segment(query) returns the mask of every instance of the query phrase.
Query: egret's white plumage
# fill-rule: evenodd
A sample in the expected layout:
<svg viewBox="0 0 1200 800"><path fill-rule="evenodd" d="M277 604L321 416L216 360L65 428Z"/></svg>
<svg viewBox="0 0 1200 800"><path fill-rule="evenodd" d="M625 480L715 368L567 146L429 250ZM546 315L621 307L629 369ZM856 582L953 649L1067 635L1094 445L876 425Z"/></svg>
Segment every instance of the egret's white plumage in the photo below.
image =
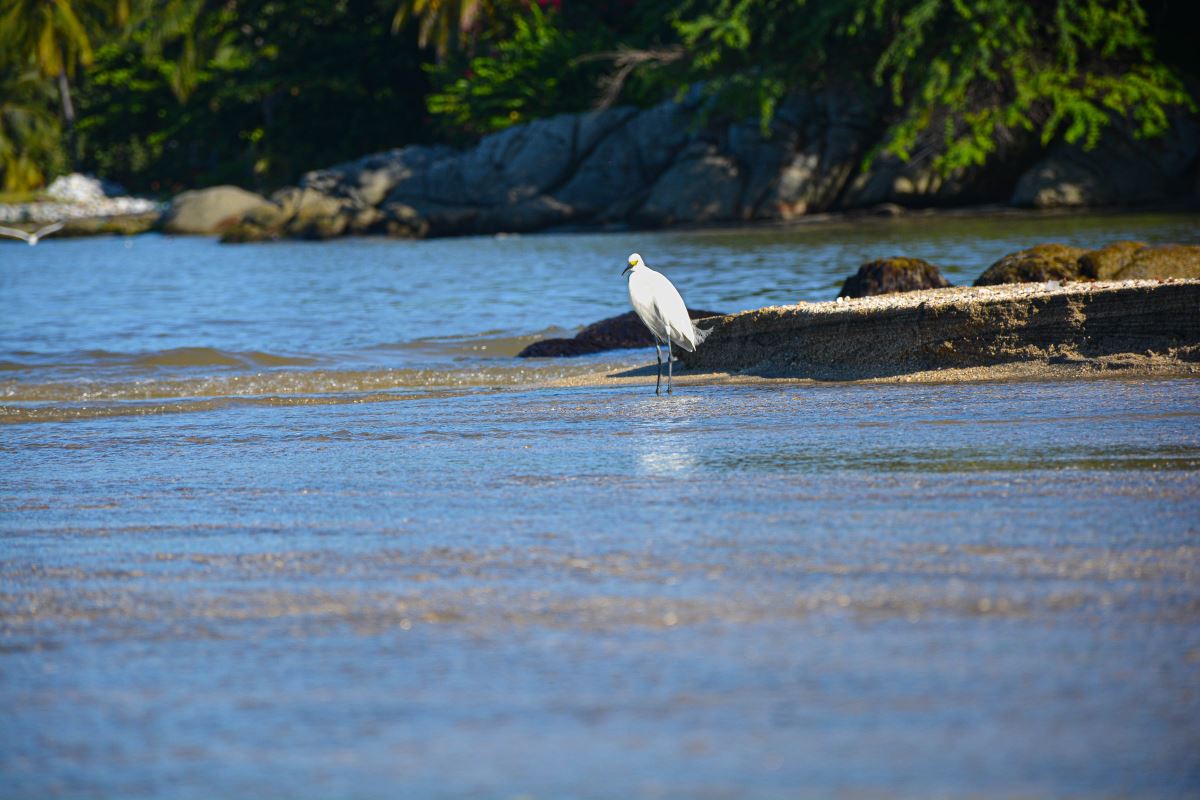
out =
<svg viewBox="0 0 1200 800"><path fill-rule="evenodd" d="M685 350L692 352L702 343L708 332L697 329L693 324L681 295L665 276L648 267L638 253L629 255L627 268L629 297L635 312L651 332L655 339L656 352L659 358L659 373L656 394L661 387L661 368L662 358L659 349L660 343L667 345L668 373L668 393L671 393L671 344L677 344Z"/></svg>
<svg viewBox="0 0 1200 800"><path fill-rule="evenodd" d="M55 222L42 228L31 234L21 230L4 227L0 227L0 235L7 236L24 240L31 246L36 245L40 239L59 230L64 226L64 222Z"/></svg>

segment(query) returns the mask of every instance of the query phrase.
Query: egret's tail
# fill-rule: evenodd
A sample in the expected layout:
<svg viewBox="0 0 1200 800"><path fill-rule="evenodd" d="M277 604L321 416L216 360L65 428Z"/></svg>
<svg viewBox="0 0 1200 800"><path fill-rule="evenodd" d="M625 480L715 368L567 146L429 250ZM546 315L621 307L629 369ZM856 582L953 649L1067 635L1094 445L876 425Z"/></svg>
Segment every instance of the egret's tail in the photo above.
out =
<svg viewBox="0 0 1200 800"><path fill-rule="evenodd" d="M703 329L693 324L693 328L695 335L695 345L698 346L704 342L713 331L715 327Z"/></svg>

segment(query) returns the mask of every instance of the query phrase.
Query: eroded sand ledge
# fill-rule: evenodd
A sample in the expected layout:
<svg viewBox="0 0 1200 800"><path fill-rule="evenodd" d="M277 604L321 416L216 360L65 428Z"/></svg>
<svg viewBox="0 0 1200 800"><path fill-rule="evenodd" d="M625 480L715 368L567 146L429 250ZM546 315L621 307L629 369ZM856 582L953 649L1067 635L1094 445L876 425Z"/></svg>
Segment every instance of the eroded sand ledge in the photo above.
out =
<svg viewBox="0 0 1200 800"><path fill-rule="evenodd" d="M1200 281L1169 280L1054 284L1033 284L939 289L850 300L764 308L702 321L701 327L714 327L709 339L695 352L681 356L690 371L736 373L752 376L830 380L888 379L951 371L941 377L987 377L973 372L983 368L997 375L1065 374L1112 370L1200 375Z"/></svg>

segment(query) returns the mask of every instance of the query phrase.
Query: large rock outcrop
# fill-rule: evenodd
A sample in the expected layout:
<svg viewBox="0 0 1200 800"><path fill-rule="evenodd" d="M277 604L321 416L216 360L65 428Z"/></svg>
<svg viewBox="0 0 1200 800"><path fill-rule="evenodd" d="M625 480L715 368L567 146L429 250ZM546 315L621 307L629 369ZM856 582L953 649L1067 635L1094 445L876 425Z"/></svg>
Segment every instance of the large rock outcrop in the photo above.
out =
<svg viewBox="0 0 1200 800"><path fill-rule="evenodd" d="M1089 150L1081 144L1062 143L1052 147L1041 160L1019 178L1011 200L1014 206L1042 208L1102 206L1125 206L1163 202L1187 192L1185 175L1200 153L1200 125L1193 116L1177 115L1164 136L1152 139L1137 139L1127 125L1116 125L1107 130L1095 147Z"/></svg>
<svg viewBox="0 0 1200 800"><path fill-rule="evenodd" d="M922 371L1026 362L1057 363L1127 356L1131 359L1162 357L1186 364L1200 361L1200 281L1129 281L1114 283L1079 283L1051 288L1044 285L965 287L930 290L854 300L759 309L707 321L713 332L694 353L679 353L686 366L699 370L836 380L893 376Z"/></svg>
<svg viewBox="0 0 1200 800"><path fill-rule="evenodd" d="M920 156L906 161L878 150L886 134L886 99L877 92L852 86L796 92L780 105L767 130L755 122L717 122L708 115L700 92L647 109L622 107L537 120L490 135L468 150L417 146L388 151L306 174L298 185L272 195L273 209L246 212L226 238L241 241L282 236L317 238L363 233L413 237L536 231L559 227L653 227L759 220L784 220L808 213L892 204L926 206L1011 201L1022 205L1101 204L1160 200L1174 192L1191 192L1170 176L1184 175L1197 157L1197 146L1186 136L1197 127L1191 118L1181 118L1167 139L1138 142L1114 128L1094 153L1055 148L1032 170L1024 171L1032 157L1024 141L1009 146L988 169L961 169L946 176L933 167L940 127L914 149Z"/></svg>

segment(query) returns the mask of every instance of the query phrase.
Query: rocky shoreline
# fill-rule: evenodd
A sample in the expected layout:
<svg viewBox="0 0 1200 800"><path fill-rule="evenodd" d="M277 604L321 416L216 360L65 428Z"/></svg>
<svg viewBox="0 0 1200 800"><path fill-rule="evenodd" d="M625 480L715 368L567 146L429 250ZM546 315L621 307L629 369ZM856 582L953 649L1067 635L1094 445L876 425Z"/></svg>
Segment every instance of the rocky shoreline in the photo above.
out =
<svg viewBox="0 0 1200 800"><path fill-rule="evenodd" d="M1180 204L1194 208L1200 201L1200 123L1192 116L1180 115L1163 138L1142 142L1120 127L1110 128L1094 151L1063 144L1045 147L1035 159L1024 151L988 168L940 174L927 156L904 161L886 155L867 161L883 137L871 98L830 90L796 95L780 108L767 131L752 122L716 123L705 118L697 98L666 102L649 109L622 107L537 120L492 134L468 149L418 145L383 152L308 173L295 185L261 198L233 187L216 187L176 197L163 229L175 233L220 233L229 243L288 238L325 239L350 235L379 235L409 238L564 230L633 229L796 220L807 215L871 209L886 215L927 208L960 208L987 203L1034 209ZM194 215L189 206L203 204L208 212Z"/></svg>

